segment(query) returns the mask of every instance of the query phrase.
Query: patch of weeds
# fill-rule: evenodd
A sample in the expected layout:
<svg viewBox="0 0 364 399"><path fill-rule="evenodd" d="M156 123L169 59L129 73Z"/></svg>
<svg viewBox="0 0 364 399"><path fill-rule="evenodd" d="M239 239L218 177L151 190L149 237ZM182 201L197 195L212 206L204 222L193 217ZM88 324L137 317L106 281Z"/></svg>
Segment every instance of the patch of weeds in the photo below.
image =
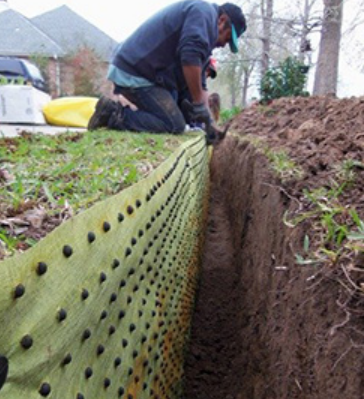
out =
<svg viewBox="0 0 364 399"><path fill-rule="evenodd" d="M278 113L278 109L275 109L267 105L261 104L260 103L257 107L258 112L268 117L270 117L275 115Z"/></svg>
<svg viewBox="0 0 364 399"><path fill-rule="evenodd" d="M247 141L253 145L259 152L265 155L269 162L269 165L271 169L283 183L284 182L295 180L300 180L303 176L304 173L302 168L298 165L295 162L287 153L285 150L279 149L273 149L268 146L264 141L264 137L260 137L253 135L247 135L243 136L239 135L232 135L241 141Z"/></svg>
<svg viewBox="0 0 364 399"><path fill-rule="evenodd" d="M277 176L284 182L290 180L298 180L302 178L303 174L303 170L291 159L287 153L283 150L276 151L268 148L264 148L264 153L270 162L270 166Z"/></svg>
<svg viewBox="0 0 364 399"><path fill-rule="evenodd" d="M307 278L308 288L317 286L322 281L328 279L335 282L340 288L340 300L336 301L341 311L345 311L346 317L345 321L334 326L330 331L331 336L338 327L342 328L347 324L363 316L362 309L364 301L364 285L363 281L364 265L364 220L359 216L358 211L351 206L342 204L346 194L345 189L351 186L353 176L349 167L345 172L345 176L349 180L343 181L342 169L338 171L336 177L340 182L336 180L330 182L332 186L314 190L310 192L306 192L305 199L311 207L310 212L301 213L298 217L300 218L299 223L309 218L310 224L310 229L305 236L301 253L295 255L297 264L306 267L310 267L314 271L311 276Z"/></svg>
<svg viewBox="0 0 364 399"><path fill-rule="evenodd" d="M363 252L364 254L364 221L362 221L356 211L352 209L350 212L351 217L354 222L354 225L352 229L350 229L347 235L348 242L346 245L348 248L353 250L356 252Z"/></svg>
<svg viewBox="0 0 364 399"><path fill-rule="evenodd" d="M240 141L246 141L250 143L257 149L262 152L262 148L263 150L266 146L263 140L263 138L258 136L249 134L245 135L242 136L241 134L234 132L231 133L231 136Z"/></svg>
<svg viewBox="0 0 364 399"><path fill-rule="evenodd" d="M12 236L8 234L6 230L2 228L0 228L0 254L6 255L10 255L14 253L16 249L17 244L19 240L16 237L12 237Z"/></svg>
<svg viewBox="0 0 364 399"><path fill-rule="evenodd" d="M314 257L310 258L310 239L307 233L304 237L303 248L303 254L295 254L296 262L299 265L304 265L302 266L311 265L316 265L320 263L318 259Z"/></svg>
<svg viewBox="0 0 364 399"><path fill-rule="evenodd" d="M303 200L308 210L304 212L300 212L291 219L286 213L284 219L284 223L290 227L295 227L303 221L310 220L311 229L309 233L314 244L311 249L307 252L307 244L303 245L303 254L296 254L296 259L297 263L303 265L316 264L337 265L341 260L353 258L359 252L364 252L364 223L359 216L356 209L343 205L341 199L347 189L355 179L355 175L352 175L352 166L346 169L342 168L336 172L335 178L328 181L328 186L318 188L311 191L304 190L304 196Z"/></svg>
<svg viewBox="0 0 364 399"><path fill-rule="evenodd" d="M351 184L355 182L356 174L356 170L359 169L364 169L364 165L362 162L352 159L346 159L341 163L334 166L334 170L336 171L336 176L339 181L343 181L347 184Z"/></svg>

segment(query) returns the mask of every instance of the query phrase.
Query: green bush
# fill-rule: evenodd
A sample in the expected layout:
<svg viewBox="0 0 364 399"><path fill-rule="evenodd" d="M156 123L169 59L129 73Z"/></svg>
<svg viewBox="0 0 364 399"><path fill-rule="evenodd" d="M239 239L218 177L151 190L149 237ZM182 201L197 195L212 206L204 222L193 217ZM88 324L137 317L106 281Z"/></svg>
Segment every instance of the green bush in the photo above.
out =
<svg viewBox="0 0 364 399"><path fill-rule="evenodd" d="M25 85L26 83L26 81L24 77L18 76L20 77L8 78L0 73L0 86L3 85Z"/></svg>
<svg viewBox="0 0 364 399"><path fill-rule="evenodd" d="M221 122L224 123L230 120L237 115L242 111L240 107L236 106L232 107L234 108L229 109L225 109L220 112L220 114Z"/></svg>
<svg viewBox="0 0 364 399"><path fill-rule="evenodd" d="M266 73L262 79L260 85L261 103L267 103L274 99L282 97L309 96L308 92L304 90L306 84L309 67L304 64L293 57L288 57L276 67L270 68Z"/></svg>

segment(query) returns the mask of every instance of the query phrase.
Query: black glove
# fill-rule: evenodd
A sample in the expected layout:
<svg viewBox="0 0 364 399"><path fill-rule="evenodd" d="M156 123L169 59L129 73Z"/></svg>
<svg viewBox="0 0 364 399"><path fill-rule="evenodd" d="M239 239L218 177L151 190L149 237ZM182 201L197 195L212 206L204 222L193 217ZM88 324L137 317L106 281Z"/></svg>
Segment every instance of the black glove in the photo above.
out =
<svg viewBox="0 0 364 399"><path fill-rule="evenodd" d="M185 98L182 102L181 107L184 113L188 115L192 119L189 121L204 123L205 125L206 140L208 145L213 145L217 144L224 139L228 129L230 125L227 125L223 131L214 126L209 112L206 108L204 104L193 104Z"/></svg>
<svg viewBox="0 0 364 399"><path fill-rule="evenodd" d="M205 125L209 125L211 122L211 117L209 112L204 103L191 103L188 99L184 99L181 106L188 116L189 122L205 123Z"/></svg>

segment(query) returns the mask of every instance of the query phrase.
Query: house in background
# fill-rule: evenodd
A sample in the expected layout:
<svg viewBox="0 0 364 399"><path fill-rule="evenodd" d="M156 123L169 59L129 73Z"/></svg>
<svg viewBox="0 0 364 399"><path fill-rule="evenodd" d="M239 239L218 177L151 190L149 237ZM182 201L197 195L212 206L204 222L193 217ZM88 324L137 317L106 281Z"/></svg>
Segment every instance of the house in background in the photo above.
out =
<svg viewBox="0 0 364 399"><path fill-rule="evenodd" d="M30 19L8 7L6 0L0 0L0 56L9 56L29 59L37 64L47 77L50 94L54 97L69 95L94 94L110 94L112 88L110 83L106 79L108 64L113 50L118 43L99 29L66 6L60 7Z"/></svg>

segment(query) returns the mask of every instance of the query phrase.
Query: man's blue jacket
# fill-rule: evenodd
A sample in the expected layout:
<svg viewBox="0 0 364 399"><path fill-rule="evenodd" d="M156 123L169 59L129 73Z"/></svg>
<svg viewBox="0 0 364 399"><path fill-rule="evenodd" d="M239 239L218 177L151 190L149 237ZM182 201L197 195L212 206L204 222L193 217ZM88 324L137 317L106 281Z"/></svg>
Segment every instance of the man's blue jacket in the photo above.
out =
<svg viewBox="0 0 364 399"><path fill-rule="evenodd" d="M185 0L173 4L163 9L145 22L124 42L118 48L112 62L118 68L133 75L145 78L157 85L164 87L169 90L178 91L186 87L182 71L182 66L187 65L201 66L203 68L217 42L218 36L218 5L201 0Z"/></svg>

